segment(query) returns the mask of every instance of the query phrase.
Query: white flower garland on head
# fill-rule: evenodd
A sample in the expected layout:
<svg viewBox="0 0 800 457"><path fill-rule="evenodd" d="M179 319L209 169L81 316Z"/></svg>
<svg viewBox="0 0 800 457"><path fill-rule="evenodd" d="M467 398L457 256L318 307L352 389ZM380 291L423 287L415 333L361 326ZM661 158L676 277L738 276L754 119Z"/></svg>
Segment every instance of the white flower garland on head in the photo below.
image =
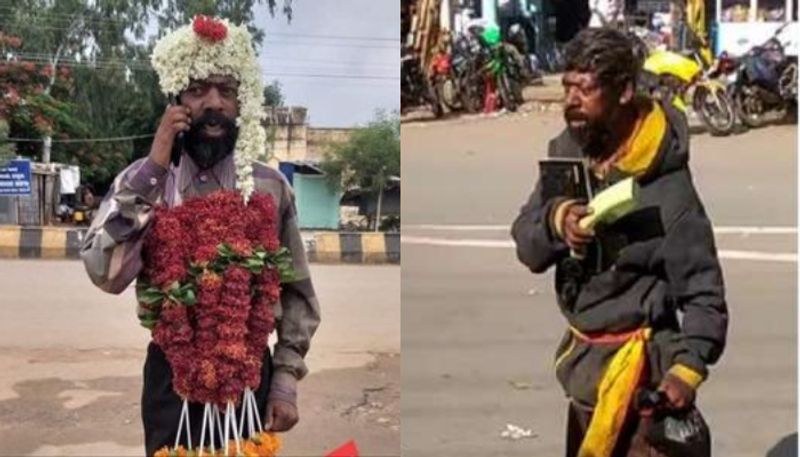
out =
<svg viewBox="0 0 800 457"><path fill-rule="evenodd" d="M191 80L201 80L213 75L231 76L238 81L239 115L236 120L239 131L234 153L237 180L236 185L247 202L254 189L252 162L265 152L267 137L262 122L266 115L262 105L263 87L260 70L252 44L252 37L245 27L232 25L227 20L196 16L191 25L184 26L166 35L157 42L152 55L152 64L158 75L162 91L167 95L176 95L187 88Z"/></svg>

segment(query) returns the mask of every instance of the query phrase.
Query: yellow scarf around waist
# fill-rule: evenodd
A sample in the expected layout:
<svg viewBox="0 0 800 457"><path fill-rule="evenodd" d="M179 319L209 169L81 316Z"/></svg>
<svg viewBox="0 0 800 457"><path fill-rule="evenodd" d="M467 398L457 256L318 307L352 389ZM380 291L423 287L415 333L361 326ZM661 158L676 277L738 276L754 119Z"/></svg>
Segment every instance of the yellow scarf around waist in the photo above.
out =
<svg viewBox="0 0 800 457"><path fill-rule="evenodd" d="M646 361L645 345L651 334L649 327L618 335L588 336L571 327L574 336L591 344L607 344L625 341L610 361L598 387L598 400L587 430L578 453L578 457L610 457L613 451L634 394L640 382Z"/></svg>

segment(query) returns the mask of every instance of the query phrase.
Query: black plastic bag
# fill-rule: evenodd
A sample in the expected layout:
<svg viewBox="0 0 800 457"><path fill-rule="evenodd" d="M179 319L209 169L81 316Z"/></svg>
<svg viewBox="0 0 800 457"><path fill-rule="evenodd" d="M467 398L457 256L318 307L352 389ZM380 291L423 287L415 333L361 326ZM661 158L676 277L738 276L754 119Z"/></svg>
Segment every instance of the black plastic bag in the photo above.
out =
<svg viewBox="0 0 800 457"><path fill-rule="evenodd" d="M649 410L651 414L648 420L646 435L647 442L658 451L670 457L711 457L711 440L709 428L701 413L695 406L679 411L665 408L666 399L663 392L642 391L637 398L637 409Z"/></svg>

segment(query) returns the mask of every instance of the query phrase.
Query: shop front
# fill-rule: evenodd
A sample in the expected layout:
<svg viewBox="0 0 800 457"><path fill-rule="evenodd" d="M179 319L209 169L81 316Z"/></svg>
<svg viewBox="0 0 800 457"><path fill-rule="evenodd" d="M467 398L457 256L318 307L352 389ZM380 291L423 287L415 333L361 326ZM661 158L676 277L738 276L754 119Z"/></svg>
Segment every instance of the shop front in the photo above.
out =
<svg viewBox="0 0 800 457"><path fill-rule="evenodd" d="M798 44L797 35L800 31L798 27L798 4L800 0L716 0L716 31L715 50L716 54L726 51L733 55L742 55L754 46L764 43L778 30L789 21L788 25L780 34L788 55L798 56Z"/></svg>

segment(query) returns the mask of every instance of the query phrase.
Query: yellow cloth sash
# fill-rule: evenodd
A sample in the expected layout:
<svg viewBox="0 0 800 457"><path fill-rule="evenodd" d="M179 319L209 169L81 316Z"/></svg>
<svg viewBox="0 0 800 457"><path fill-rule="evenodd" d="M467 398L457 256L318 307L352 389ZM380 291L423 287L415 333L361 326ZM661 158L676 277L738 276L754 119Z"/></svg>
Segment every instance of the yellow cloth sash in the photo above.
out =
<svg viewBox="0 0 800 457"><path fill-rule="evenodd" d="M578 453L578 457L610 457L613 451L634 394L639 384L646 361L645 345L650 336L650 328L643 328L623 335L626 341L609 362L598 388L598 400L586 433ZM573 333L579 338L591 343L607 343L620 338L593 338L583 334L573 328Z"/></svg>
<svg viewBox="0 0 800 457"><path fill-rule="evenodd" d="M662 140L667 130L667 122L666 115L658 103L652 103L652 107L649 112L644 118L640 118L627 144L625 153L614 166L621 171L628 175L637 176L646 172L656 157Z"/></svg>

